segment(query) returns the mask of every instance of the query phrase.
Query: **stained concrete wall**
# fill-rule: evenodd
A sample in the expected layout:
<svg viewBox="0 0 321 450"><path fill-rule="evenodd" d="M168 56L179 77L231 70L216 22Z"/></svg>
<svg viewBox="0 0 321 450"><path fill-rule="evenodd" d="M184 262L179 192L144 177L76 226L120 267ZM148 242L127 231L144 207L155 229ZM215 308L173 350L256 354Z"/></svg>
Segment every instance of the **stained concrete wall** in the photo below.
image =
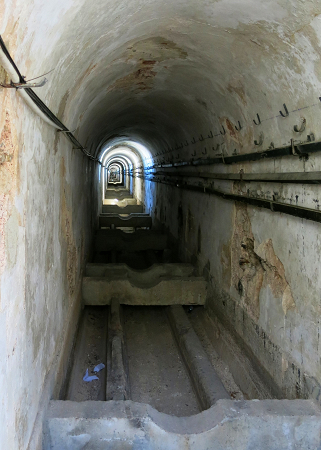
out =
<svg viewBox="0 0 321 450"><path fill-rule="evenodd" d="M320 281L318 274L320 261L320 247L319 242L320 224L286 215L220 199L209 194L189 193L178 188L157 184L155 195L156 200L154 213L158 220L164 224L179 241L181 258L185 261L195 262L210 282L211 288L207 306L231 331L241 347L251 352L253 360L262 368L261 373L269 385L273 395L282 398L318 397L321 378L319 352L319 303ZM291 189L293 196L304 193L302 203L308 205L318 198L315 188L299 186ZM269 185L260 185L260 195L268 197L270 191L281 193L286 189L277 184ZM225 183L225 190L238 190L240 186L232 186Z"/></svg>
<svg viewBox="0 0 321 450"><path fill-rule="evenodd" d="M32 0L26 4L2 0L0 32L23 75L32 78L51 70L49 82L37 93L87 148L98 155L104 145L117 135L136 140L153 151L154 161L187 159L202 156L205 145L209 155L254 152L259 148L254 143L263 132L262 150L287 144L293 139L305 141L312 132L319 141L321 74L320 61L321 5L311 0L272 0L261 2L251 0L177 1L119 2L100 0L89 3L84 0ZM90 232L89 196L91 182L97 182L97 171L60 136L26 107L17 93L1 90L1 130L3 145L0 152L14 155L12 160L1 164L0 266L1 276L1 353L6 358L1 367L1 391L6 393L0 407L0 434L5 447L24 449L28 444L46 379L49 393L56 373L55 357L62 358L61 348L73 329L67 324L78 304L82 258L89 250L84 236ZM182 257L195 260L208 275L213 291L209 304L259 360L267 375L273 376L276 390L300 396L321 380L319 354L319 282L317 272L319 261L319 225L198 194L146 183L146 206L179 239ZM320 191L315 187L252 184L234 185L229 182L215 182L215 186L231 191L253 194L318 208ZM293 158L227 167L219 166L217 171L274 172L320 170L320 157L314 157L306 161ZM298 135L292 129L304 117L307 122L306 131ZM284 102L291 114L285 119L280 114ZM98 213L98 197L94 195L91 203ZM253 125L258 112L263 123L259 126ZM234 130L239 120L242 127L241 131Z"/></svg>
<svg viewBox="0 0 321 450"><path fill-rule="evenodd" d="M0 377L0 425L1 447L14 449L37 448L37 440L30 441L33 429L40 424L43 407L53 394L54 388L59 389L67 367L67 360L81 305L80 283L85 262L89 255L92 225L91 220L90 202L92 194L93 165L76 150L72 150L70 143L53 128L46 124L26 106L14 90L1 90L0 95L2 105L0 119L0 156L8 154L11 160L0 164L0 345L1 352Z"/></svg>

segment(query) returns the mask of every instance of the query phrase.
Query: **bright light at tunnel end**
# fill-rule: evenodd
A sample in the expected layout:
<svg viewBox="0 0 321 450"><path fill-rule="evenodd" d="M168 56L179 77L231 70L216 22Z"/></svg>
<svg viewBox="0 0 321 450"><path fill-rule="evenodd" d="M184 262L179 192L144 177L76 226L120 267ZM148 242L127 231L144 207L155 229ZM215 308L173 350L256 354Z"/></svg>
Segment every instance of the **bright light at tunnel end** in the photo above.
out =
<svg viewBox="0 0 321 450"><path fill-rule="evenodd" d="M153 158L151 152L147 148L147 147L142 144L135 141L130 140L118 140L111 143L107 144L103 148L99 160L104 166L109 154L111 157L111 152L113 152L113 156L117 156L116 150L119 149L119 155L123 155L131 158L134 154L133 150L137 152L141 159L144 166L145 167L153 164ZM127 151L124 150L127 148Z"/></svg>

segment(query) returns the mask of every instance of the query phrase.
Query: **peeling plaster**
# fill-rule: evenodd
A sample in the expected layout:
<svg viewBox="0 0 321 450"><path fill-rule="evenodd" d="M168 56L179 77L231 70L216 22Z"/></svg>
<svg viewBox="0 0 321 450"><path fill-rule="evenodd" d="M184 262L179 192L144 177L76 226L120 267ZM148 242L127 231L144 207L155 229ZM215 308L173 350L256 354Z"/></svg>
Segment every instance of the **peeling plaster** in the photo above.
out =
<svg viewBox="0 0 321 450"><path fill-rule="evenodd" d="M284 266L275 253L273 246L272 239L270 239L257 245L254 240L250 219L247 210L247 205L238 203L235 207L234 231L230 249L231 253L231 265L232 269L231 278L231 284L239 294L241 304L255 321L258 321L260 316L260 293L262 288L269 286L274 297L280 301L285 315L287 314L288 310L295 310L295 303L290 286L286 280Z"/></svg>

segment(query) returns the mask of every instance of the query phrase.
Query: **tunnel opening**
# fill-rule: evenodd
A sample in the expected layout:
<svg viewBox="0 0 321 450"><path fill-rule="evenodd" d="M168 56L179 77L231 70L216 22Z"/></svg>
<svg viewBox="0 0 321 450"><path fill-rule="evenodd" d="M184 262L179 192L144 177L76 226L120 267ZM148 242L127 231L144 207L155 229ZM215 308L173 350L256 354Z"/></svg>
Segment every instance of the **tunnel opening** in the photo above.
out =
<svg viewBox="0 0 321 450"><path fill-rule="evenodd" d="M22 9L12 1L5 2L0 28L0 279L0 347L5 361L0 370L0 391L5 393L0 404L0 437L6 448L29 450L75 448L183 448L187 445L190 449L265 446L268 450L320 448L320 311L320 157L321 145L320 6L314 2L269 0L260 6L251 1L175 2L124 3L71 1L63 4L34 0Z"/></svg>

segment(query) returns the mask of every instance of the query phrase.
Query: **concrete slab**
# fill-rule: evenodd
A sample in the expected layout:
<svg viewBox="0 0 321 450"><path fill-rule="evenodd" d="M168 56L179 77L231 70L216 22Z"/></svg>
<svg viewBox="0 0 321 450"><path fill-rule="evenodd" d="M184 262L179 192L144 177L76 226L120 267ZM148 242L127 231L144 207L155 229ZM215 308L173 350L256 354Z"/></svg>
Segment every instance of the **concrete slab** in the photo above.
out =
<svg viewBox="0 0 321 450"><path fill-rule="evenodd" d="M144 209L143 205L126 205L122 206L117 204L118 205L103 205L102 208L102 213L124 214L139 213L143 213Z"/></svg>
<svg viewBox="0 0 321 450"><path fill-rule="evenodd" d="M98 230L95 237L95 251L110 251L114 250L119 251L129 251L133 252L147 250L164 250L168 245L168 235L146 230L146 234L134 232L135 233L125 233L120 230ZM109 231L109 234L105 233L101 231Z"/></svg>
<svg viewBox="0 0 321 450"><path fill-rule="evenodd" d="M128 401L116 402L75 402L51 401L46 422L46 432L44 440L44 450L77 450L86 448L86 450L175 450L179 449L198 450L290 450L316 450L321 448L321 416L320 407L312 400L283 400L241 401L219 400L213 407L194 416L188 417L174 417L157 411L148 405Z"/></svg>
<svg viewBox="0 0 321 450"><path fill-rule="evenodd" d="M105 193L105 198L108 199L114 199L121 200L125 198L133 198L133 195L126 189L120 188L118 189L108 189Z"/></svg>
<svg viewBox="0 0 321 450"><path fill-rule="evenodd" d="M139 283L154 284L162 277L190 277L194 275L195 269L193 265L186 263L166 263L162 264L160 263L154 264L146 270L136 270L130 267L126 264L106 264L88 263L86 266L86 277L104 277L126 279L132 280L135 284L135 280Z"/></svg>
<svg viewBox="0 0 321 450"><path fill-rule="evenodd" d="M135 198L129 197L127 197L121 200L118 200L114 198L106 199L103 200L103 205L112 205L116 204L121 207L129 205L135 205L137 204L137 200Z"/></svg>
<svg viewBox="0 0 321 450"><path fill-rule="evenodd" d="M117 299L121 304L132 305L157 305L161 306L174 305L204 305L206 300L207 284L203 277L189 277L159 278L154 285L147 284L147 282L136 283L132 280L118 278L110 279L99 277L84 277L82 284L83 301L87 305L109 305L112 299Z"/></svg>
<svg viewBox="0 0 321 450"><path fill-rule="evenodd" d="M108 307L85 307L82 317L79 329L75 348L72 355L73 363L69 379L68 387L65 398L67 400L77 401L94 400L105 400L106 396L106 370L102 370L99 375L99 380L95 380L91 382L84 382L83 378L87 369L89 370L89 375L93 375L92 370L97 364L106 362L107 331L108 317Z"/></svg>
<svg viewBox="0 0 321 450"><path fill-rule="evenodd" d="M118 301L114 300L111 303L109 318L108 335L108 362L107 366L108 368L106 392L106 400L126 400L130 398L130 390L127 372L125 368L126 364L125 363L124 338L122 325L120 317L120 309L121 307Z"/></svg>
<svg viewBox="0 0 321 450"><path fill-rule="evenodd" d="M178 346L174 337L166 312L166 307L152 306L123 306L123 325L125 340L125 345L128 364L128 372L130 384L130 400L151 405L158 411L175 416L183 417L195 415L202 410L192 382Z"/></svg>
<svg viewBox="0 0 321 450"><path fill-rule="evenodd" d="M99 227L110 227L113 225L116 227L126 227L143 228L141 227L151 228L152 224L152 219L149 215L145 214L130 214L124 217L117 214L104 215L102 213L99 218Z"/></svg>
<svg viewBox="0 0 321 450"><path fill-rule="evenodd" d="M182 306L173 306L167 309L167 313L174 335L176 339L186 365L188 368L195 389L203 409L208 409L219 399L230 399L230 398L214 368L211 364L204 350L200 341L192 327Z"/></svg>

